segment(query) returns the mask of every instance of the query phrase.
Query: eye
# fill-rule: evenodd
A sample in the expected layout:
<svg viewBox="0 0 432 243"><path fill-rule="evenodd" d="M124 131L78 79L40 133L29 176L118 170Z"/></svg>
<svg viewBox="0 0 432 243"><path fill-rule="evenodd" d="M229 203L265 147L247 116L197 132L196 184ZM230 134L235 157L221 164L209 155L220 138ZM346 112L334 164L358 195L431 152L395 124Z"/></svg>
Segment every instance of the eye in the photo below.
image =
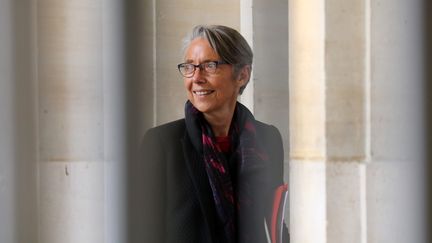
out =
<svg viewBox="0 0 432 243"><path fill-rule="evenodd" d="M215 62L208 62L207 64L206 62L206 67L210 69L216 69L217 65L217 63Z"/></svg>
<svg viewBox="0 0 432 243"><path fill-rule="evenodd" d="M190 71L194 70L194 66L190 64L183 64L182 67L186 72L192 72Z"/></svg>

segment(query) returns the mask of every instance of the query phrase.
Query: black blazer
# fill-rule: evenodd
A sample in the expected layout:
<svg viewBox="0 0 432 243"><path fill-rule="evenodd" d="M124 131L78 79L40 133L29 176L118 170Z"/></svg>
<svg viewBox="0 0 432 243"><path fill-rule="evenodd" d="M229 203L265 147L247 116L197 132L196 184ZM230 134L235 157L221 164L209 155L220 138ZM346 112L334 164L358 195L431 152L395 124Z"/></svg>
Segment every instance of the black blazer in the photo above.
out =
<svg viewBox="0 0 432 243"><path fill-rule="evenodd" d="M145 242L212 243L220 242L218 237L222 234L222 230L216 226L217 215L210 187L201 155L194 148L186 131L185 119L181 119L148 130L142 142L141 155L142 171L144 187L144 201L142 206L144 211L144 232ZM258 141L268 154L270 163L261 168L252 168L248 171L239 172L239 179L249 180L254 189L254 200L259 201L258 206L238 219L239 230L247 230L250 239L239 239L239 242L267 242L264 227L264 217L270 214L274 189L283 183L283 148L280 133L275 127L256 121L256 127Z"/></svg>

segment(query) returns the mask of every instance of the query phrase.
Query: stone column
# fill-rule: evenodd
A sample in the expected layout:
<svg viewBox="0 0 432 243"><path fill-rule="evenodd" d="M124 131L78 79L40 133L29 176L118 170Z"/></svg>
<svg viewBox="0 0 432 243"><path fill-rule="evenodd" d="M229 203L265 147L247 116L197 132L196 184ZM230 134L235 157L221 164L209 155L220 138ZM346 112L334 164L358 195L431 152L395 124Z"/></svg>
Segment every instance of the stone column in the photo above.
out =
<svg viewBox="0 0 432 243"><path fill-rule="evenodd" d="M369 10L368 1L332 1L325 1L325 38L324 47L325 56L324 60L325 64L325 110L326 116L323 124L326 130L325 134L326 148L326 182L327 242L366 242L366 166L370 159L370 71Z"/></svg>
<svg viewBox="0 0 432 243"><path fill-rule="evenodd" d="M425 142L426 126L424 96L426 95L424 82L431 82L425 79L426 70L430 70L430 64L424 63L424 54L426 50L424 26L427 24L424 11L425 1L419 0L409 1L400 0L394 1L387 0L383 1L370 1L370 124L370 161L367 165L366 185L367 227L367 242L425 242L425 232L430 230L425 225L425 152L431 149L426 147Z"/></svg>
<svg viewBox="0 0 432 243"><path fill-rule="evenodd" d="M290 58L289 71L290 93L290 168L291 230L292 242L424 242L424 219L423 190L424 176L421 172L424 167L423 107L422 90L423 79L422 58L422 1L387 1L371 2L367 0L356 1L324 0L296 1L289 1L289 48Z"/></svg>
<svg viewBox="0 0 432 243"><path fill-rule="evenodd" d="M67 243L89 243L104 242L105 207L104 180L103 85L102 78L102 1L71 1L41 0L37 2L38 68L38 91L39 103L38 120L39 132L38 147L39 195L39 242L52 243L60 242Z"/></svg>
<svg viewBox="0 0 432 243"><path fill-rule="evenodd" d="M290 108L290 178L289 182L290 204L290 230L292 242L317 243L326 243L326 165L326 144L325 121L326 117L325 98L325 54L324 50L325 42L325 29L324 0L309 1L295 0L289 2L289 86L290 92L289 96Z"/></svg>

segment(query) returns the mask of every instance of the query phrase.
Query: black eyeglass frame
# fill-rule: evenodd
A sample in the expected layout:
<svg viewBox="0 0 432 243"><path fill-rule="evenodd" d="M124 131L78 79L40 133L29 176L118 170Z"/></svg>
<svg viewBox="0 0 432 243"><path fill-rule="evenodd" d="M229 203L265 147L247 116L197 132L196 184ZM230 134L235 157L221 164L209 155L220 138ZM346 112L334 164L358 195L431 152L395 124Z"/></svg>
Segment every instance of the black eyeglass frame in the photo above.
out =
<svg viewBox="0 0 432 243"><path fill-rule="evenodd" d="M198 68L207 72L208 73L213 73L217 70L218 66L218 65L225 64L229 64L229 63L222 60L217 60L219 61L209 61L198 64L188 63L181 63L177 65L179 71L181 75L187 78L189 78L193 76L197 68ZM184 74L181 70L182 66L184 66L185 65L190 65L194 67L193 71L189 74ZM206 70L206 65L210 65L208 64L215 64L216 66L213 72L208 72L208 70Z"/></svg>

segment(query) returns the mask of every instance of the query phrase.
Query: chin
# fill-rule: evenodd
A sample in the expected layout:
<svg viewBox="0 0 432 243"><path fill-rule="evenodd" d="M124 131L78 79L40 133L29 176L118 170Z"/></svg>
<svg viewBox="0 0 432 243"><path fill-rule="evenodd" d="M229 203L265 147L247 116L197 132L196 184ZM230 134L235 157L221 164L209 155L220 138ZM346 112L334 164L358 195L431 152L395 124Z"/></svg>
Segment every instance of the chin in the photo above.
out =
<svg viewBox="0 0 432 243"><path fill-rule="evenodd" d="M196 109L198 109L200 112L205 113L209 112L211 107L208 105L204 104L194 103L192 101L192 103Z"/></svg>

